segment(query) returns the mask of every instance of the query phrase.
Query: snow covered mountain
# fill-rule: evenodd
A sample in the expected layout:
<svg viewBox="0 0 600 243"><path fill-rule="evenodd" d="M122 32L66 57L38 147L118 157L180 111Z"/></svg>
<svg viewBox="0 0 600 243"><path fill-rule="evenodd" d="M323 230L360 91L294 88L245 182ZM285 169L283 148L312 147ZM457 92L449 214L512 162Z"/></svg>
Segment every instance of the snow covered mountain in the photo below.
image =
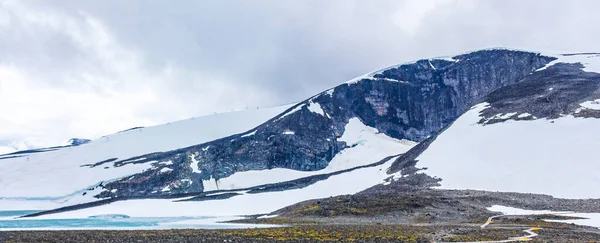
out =
<svg viewBox="0 0 600 243"><path fill-rule="evenodd" d="M564 197L600 197L597 193L582 189L597 184L600 168L593 163L593 150L600 142L594 135L594 125L600 125L600 101L599 54L576 54L560 55L501 49L489 49L450 57L426 59L390 67L349 81L294 105L213 115L152 127L130 130L77 146L48 151L0 156L0 208L35 207L45 209L59 208L52 217L75 217L105 214L126 214L132 216L194 216L251 214L266 213L303 200L355 193L373 186L403 183L442 187L543 193Z"/></svg>
<svg viewBox="0 0 600 243"><path fill-rule="evenodd" d="M562 198L600 198L600 192L592 189L600 185L600 165L597 158L596 150L600 145L600 119L600 54L574 54L562 56L522 80L517 84L494 91L479 104L474 106L435 139L423 153L416 157L417 166L429 168L424 173L441 178L441 188L456 189L466 188L493 191L535 193L546 194Z"/></svg>

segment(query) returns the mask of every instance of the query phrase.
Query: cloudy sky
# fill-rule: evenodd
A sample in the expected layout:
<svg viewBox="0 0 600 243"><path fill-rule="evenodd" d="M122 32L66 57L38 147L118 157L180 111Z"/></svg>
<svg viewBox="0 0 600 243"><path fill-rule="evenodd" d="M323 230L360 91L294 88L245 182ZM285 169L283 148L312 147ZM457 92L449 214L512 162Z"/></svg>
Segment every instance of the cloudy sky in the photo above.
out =
<svg viewBox="0 0 600 243"><path fill-rule="evenodd" d="M470 50L499 46L523 49L569 51L599 51L600 28L599 1L445 0L373 0L291 0L287 1L267 0L204 1L124 0L84 1L76 0L0 0L0 134L0 147L36 147L60 144L72 137L94 138L136 126L144 126L247 107L267 107L298 101L356 76L394 64L421 58L455 54Z"/></svg>

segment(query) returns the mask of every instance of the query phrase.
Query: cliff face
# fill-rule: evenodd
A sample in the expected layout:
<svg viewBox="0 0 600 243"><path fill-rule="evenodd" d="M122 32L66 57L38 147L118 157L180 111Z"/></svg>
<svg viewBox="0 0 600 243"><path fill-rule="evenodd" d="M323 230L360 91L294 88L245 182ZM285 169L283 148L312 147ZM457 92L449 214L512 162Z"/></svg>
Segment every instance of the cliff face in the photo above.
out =
<svg viewBox="0 0 600 243"><path fill-rule="evenodd" d="M436 133L495 90L519 83L536 70L543 67L554 59L535 53L506 50L484 50L444 59L427 59L386 69L377 73L353 80L317 95L294 106L290 109L246 133L234 135L203 144L168 152L152 154L115 162L115 166L131 163L153 163L152 169L102 185L103 191L98 198L131 196L135 197L154 196L204 191L202 180L227 178L237 172L278 168L284 168L303 171L316 171L327 167L332 158L341 151L354 145L340 140L350 119L356 117L364 124L374 128L390 137L419 142Z"/></svg>

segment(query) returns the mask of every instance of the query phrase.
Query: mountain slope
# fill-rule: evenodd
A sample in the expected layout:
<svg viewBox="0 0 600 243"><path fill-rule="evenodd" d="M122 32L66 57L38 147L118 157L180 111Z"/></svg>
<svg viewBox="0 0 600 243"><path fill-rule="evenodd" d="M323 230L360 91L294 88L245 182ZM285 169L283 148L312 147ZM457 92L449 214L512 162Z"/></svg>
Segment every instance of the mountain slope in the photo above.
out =
<svg viewBox="0 0 600 243"><path fill-rule="evenodd" d="M84 209L53 216L60 217L118 213L142 216L226 215L264 213L304 200L355 193L376 185L403 184L427 187L438 183L445 188L467 188L501 190L498 175L509 176L515 168L543 151L534 149L535 154L509 163L502 160L514 139L510 137L526 133L512 129L493 129L507 124L536 121L525 120L555 119L557 123L569 114L574 117L595 117L596 76L593 72L595 54L581 55L545 55L531 52L499 49L490 49L459 55L449 58L426 59L387 68L349 81L292 106L251 112L197 118L198 122L188 121L129 131L76 147L13 158L0 157L0 164L7 179L0 174L0 197L16 201L21 198L58 201L64 206L88 202L98 202L104 206L90 208L84 204L70 209ZM516 191L549 193L541 186ZM547 134L569 128L553 127L539 130ZM479 145L482 153L472 153L474 157L463 157ZM528 149L529 143L520 143L521 154ZM491 179L487 185L472 174ZM487 153L495 155L493 160L482 160ZM582 136L575 134L571 136L559 134L567 139ZM482 173L470 173L481 165ZM479 182L474 184L460 178L469 178ZM577 147L568 147L571 153L578 152ZM523 172L522 178L536 174ZM596 172L596 167L581 167ZM547 144L555 150L558 143ZM146 207L136 208L142 202ZM169 139L157 139L168 135Z"/></svg>
<svg viewBox="0 0 600 243"><path fill-rule="evenodd" d="M600 130L600 83L599 67L600 55L596 54L566 56L566 60L560 60L538 71L517 84L496 91L487 96L483 103L477 105L463 115L445 131L417 158L417 167L427 167L426 174L441 178L441 188L456 189L475 189L493 191L542 193L563 198L600 198L600 192L594 189L600 180L600 166L597 162L596 150L600 145L600 140L597 135ZM568 62L578 62L583 59L583 64Z"/></svg>
<svg viewBox="0 0 600 243"><path fill-rule="evenodd" d="M196 118L153 127L141 128L126 131L101 138L92 142L75 147L70 147L39 153L28 153L11 154L0 156L0 197L5 198L56 199L64 200L76 194L82 195L89 188L93 188L100 183L116 179L140 172L151 167L151 164L130 164L122 166L85 166L95 164L102 161L109 161L118 162L133 157L150 153L168 151L209 141L245 131L265 121L288 108L287 106L273 108L226 113Z"/></svg>
<svg viewBox="0 0 600 243"><path fill-rule="evenodd" d="M353 119L394 139L419 142L448 124L488 93L498 88L516 83L533 71L555 59L534 53L503 50L489 50L456 56L449 60L436 59L419 61L389 68L343 84L300 103L267 122L245 133L181 150L154 156L152 160L168 162L177 165L198 164L197 176L185 170L168 167L173 170L171 179L160 179L155 171L148 171L137 176L145 179L132 181L131 177L105 185L106 191L98 197L160 195L190 192L188 185L179 182L199 176L203 181L202 192L227 188L242 188L228 183L222 187L220 182L233 175L245 171L268 170L277 168L304 171L318 171L328 168L329 164L348 151L355 150L358 145L343 141L347 125ZM400 150L385 151L380 155L373 154L369 159L355 158L360 161L345 160L344 165L338 165L339 170L376 162L387 156L404 152L408 148ZM151 180L163 181L159 188L156 183L147 183ZM259 185L239 182L245 186ZM362 154L371 154L367 150ZM114 189L119 193L111 193Z"/></svg>

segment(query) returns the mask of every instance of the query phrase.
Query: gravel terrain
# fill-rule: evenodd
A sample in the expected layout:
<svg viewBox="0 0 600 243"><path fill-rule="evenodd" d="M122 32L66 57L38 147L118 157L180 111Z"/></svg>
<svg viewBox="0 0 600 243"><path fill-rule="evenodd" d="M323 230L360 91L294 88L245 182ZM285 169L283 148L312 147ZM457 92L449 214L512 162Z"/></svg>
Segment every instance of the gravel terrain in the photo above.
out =
<svg viewBox="0 0 600 243"><path fill-rule="evenodd" d="M142 231L30 231L0 232L0 241L5 242L109 242L113 243L128 242L279 242L421 242L444 241L448 242L477 241L504 240L512 237L525 235L518 226L494 228L482 230L477 227L447 225L431 226L357 225L300 225L290 227L262 229L226 230L164 230ZM600 242L599 234L576 229L564 228L545 228L539 231L540 236L535 238L535 242Z"/></svg>

